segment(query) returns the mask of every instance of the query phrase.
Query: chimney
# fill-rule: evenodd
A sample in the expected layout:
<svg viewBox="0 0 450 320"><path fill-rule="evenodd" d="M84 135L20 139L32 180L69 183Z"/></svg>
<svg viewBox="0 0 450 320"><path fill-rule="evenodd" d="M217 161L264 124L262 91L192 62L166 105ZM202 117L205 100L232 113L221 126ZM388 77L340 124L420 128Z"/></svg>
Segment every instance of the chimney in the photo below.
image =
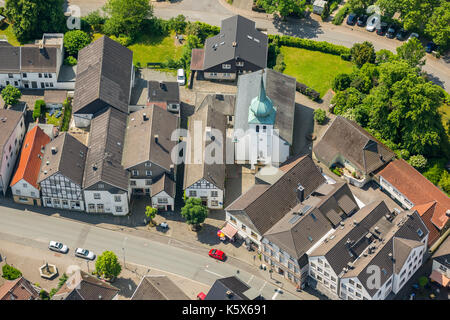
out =
<svg viewBox="0 0 450 320"><path fill-rule="evenodd" d="M155 136L154 134L155 143L159 144L158 143L159 136L157 133Z"/></svg>
<svg viewBox="0 0 450 320"><path fill-rule="evenodd" d="M48 161L46 161L46 165L49 165L51 163Z"/></svg>
<svg viewBox="0 0 450 320"><path fill-rule="evenodd" d="M237 46L237 42L235 40L233 43L232 41L232 46L235 47Z"/></svg>
<svg viewBox="0 0 450 320"><path fill-rule="evenodd" d="M297 198L300 203L302 203L304 200L304 187L300 184L298 184L297 191Z"/></svg>
<svg viewBox="0 0 450 320"><path fill-rule="evenodd" d="M51 150L51 151L54 156L57 152L57 148L56 147L52 147Z"/></svg>
<svg viewBox="0 0 450 320"><path fill-rule="evenodd" d="M174 166L172 163L170 166L170 172L173 173L174 171Z"/></svg>
<svg viewBox="0 0 450 320"><path fill-rule="evenodd" d="M446 212L446 216L449 217L450 217L450 209L447 209Z"/></svg>
<svg viewBox="0 0 450 320"><path fill-rule="evenodd" d="M148 119L146 113L143 113L143 121L147 121Z"/></svg>

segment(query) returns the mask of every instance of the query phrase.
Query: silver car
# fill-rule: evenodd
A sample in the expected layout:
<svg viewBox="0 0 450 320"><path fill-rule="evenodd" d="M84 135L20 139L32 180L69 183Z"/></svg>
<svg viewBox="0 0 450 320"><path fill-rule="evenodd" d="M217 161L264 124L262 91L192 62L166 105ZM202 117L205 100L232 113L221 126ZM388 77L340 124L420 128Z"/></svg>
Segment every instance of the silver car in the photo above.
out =
<svg viewBox="0 0 450 320"><path fill-rule="evenodd" d="M94 260L95 258L95 254L93 252L86 249L81 248L77 248L75 251L75 256L86 259L90 260Z"/></svg>
<svg viewBox="0 0 450 320"><path fill-rule="evenodd" d="M67 253L69 249L68 248L67 246L59 242L54 241L50 241L49 244L48 248L53 251L54 251L62 253Z"/></svg>

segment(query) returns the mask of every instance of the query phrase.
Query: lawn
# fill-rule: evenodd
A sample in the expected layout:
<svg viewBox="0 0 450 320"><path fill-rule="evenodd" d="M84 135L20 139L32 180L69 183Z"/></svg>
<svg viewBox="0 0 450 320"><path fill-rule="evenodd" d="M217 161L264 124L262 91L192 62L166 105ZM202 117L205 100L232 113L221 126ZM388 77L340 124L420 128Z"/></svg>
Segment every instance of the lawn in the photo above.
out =
<svg viewBox="0 0 450 320"><path fill-rule="evenodd" d="M5 36L6 36L9 43L14 46L19 46L21 45L15 36L12 29L12 25L5 23L0 27L0 37L4 35Z"/></svg>
<svg viewBox="0 0 450 320"><path fill-rule="evenodd" d="M51 117L47 111L46 114L46 122L47 124L51 124L59 128L60 125L63 117L62 113L57 119L55 116L57 114L57 110Z"/></svg>
<svg viewBox="0 0 450 320"><path fill-rule="evenodd" d="M281 46L281 52L284 56L284 61L286 65L285 74L295 77L300 82L305 84L315 90L319 92L321 97L331 88L331 83L337 73L350 73L353 66L351 62L345 61L338 56L315 51L299 48Z"/></svg>

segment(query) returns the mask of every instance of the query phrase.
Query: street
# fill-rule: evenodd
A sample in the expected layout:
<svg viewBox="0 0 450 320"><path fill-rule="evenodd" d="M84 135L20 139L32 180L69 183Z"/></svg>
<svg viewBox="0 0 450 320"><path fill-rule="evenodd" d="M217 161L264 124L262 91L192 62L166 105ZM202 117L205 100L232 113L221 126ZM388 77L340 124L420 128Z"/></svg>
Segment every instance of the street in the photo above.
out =
<svg viewBox="0 0 450 320"><path fill-rule="evenodd" d="M251 273L251 265L240 268L235 267L241 262L229 258L225 263L214 260L207 256L207 250L194 252L181 248L135 236L105 229L60 218L51 217L28 211L21 211L13 208L3 207L0 212L0 240L5 240L38 249L46 249L50 240L60 241L69 246L70 250L68 254L72 256L75 248L80 247L91 250L98 255L107 249L115 252L120 260L165 271L211 286L216 279L234 275L238 275L240 279L262 294L267 299L275 299L286 300L300 298L281 289L281 293L277 291L278 288L267 281ZM252 267L256 273L256 267Z"/></svg>

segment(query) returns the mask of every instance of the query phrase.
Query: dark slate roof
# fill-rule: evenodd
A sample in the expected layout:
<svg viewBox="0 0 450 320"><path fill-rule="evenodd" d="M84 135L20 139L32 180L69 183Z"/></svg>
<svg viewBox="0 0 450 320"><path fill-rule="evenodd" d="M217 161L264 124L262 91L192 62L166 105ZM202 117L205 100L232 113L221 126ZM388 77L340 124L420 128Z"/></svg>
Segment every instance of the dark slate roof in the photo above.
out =
<svg viewBox="0 0 450 320"><path fill-rule="evenodd" d="M173 163L171 157L172 150L178 143L178 141L171 141L171 134L177 129L178 124L178 120L177 116L158 107L150 106L133 113L128 116L126 131L123 157L122 158L122 165L127 169L145 162L150 161L170 172L170 167ZM156 143L155 135L159 136ZM145 115L147 120L144 120L144 113Z"/></svg>
<svg viewBox="0 0 450 320"><path fill-rule="evenodd" d="M82 185L84 169L85 165L88 148L68 133L63 133L56 138L47 145L46 145L37 182L40 183L47 178L57 173L61 174L80 186ZM56 148L56 153L52 153L52 148Z"/></svg>
<svg viewBox="0 0 450 320"><path fill-rule="evenodd" d="M20 71L20 47L14 47L10 45L4 45L0 46L0 73L19 73Z"/></svg>
<svg viewBox="0 0 450 320"><path fill-rule="evenodd" d="M186 161L184 179L184 190L201 179L207 180L218 188L224 191L225 183L225 149L226 127L226 118L222 113L213 111L210 106L203 108L189 117L189 126L188 130L191 138L186 148ZM218 145L216 149L220 149L223 151L221 164L215 163L210 164L205 161L206 155L205 150L209 145L214 143L215 144L222 143L222 145ZM203 141L202 145L203 155L201 163L194 163L195 155L199 150L196 149L200 147L195 143L195 139L198 133L194 135L196 123L199 122ZM213 141L205 141L206 137L206 127L220 131L222 136L221 143L218 137ZM188 158L190 154L190 159Z"/></svg>
<svg viewBox="0 0 450 320"><path fill-rule="evenodd" d="M52 298L52 300L111 300L119 293L119 289L102 280L83 271L79 270L74 272Z"/></svg>
<svg viewBox="0 0 450 320"><path fill-rule="evenodd" d="M152 81L148 81L148 102L159 102L178 103L180 102L179 91L179 84L176 82Z"/></svg>
<svg viewBox="0 0 450 320"><path fill-rule="evenodd" d="M206 40L204 48L205 52L204 57L203 69L205 70L228 61L238 58L249 62L261 68L265 68L267 65L268 43L268 36L256 29L254 21L247 19L239 15L235 16L222 20L220 32L219 34ZM212 46L217 44L216 51ZM236 46L232 45L236 42ZM251 40L248 36L252 38Z"/></svg>
<svg viewBox="0 0 450 320"><path fill-rule="evenodd" d="M155 196L161 192L164 191L170 196L175 199L175 191L176 191L175 187L176 187L175 183L167 174L163 174L163 176L161 176L159 180L152 184L151 193L151 197Z"/></svg>
<svg viewBox="0 0 450 320"><path fill-rule="evenodd" d="M264 234L294 207L298 204L297 195L297 188L300 183L304 189L304 197L306 198L325 182L325 180L320 171L309 156L304 156L277 181L258 196L256 198L254 193L247 192L242 195L225 209L231 213L234 211L243 211L252 222L260 234ZM245 201L246 197L251 197L253 201ZM245 207L240 204L245 204Z"/></svg>
<svg viewBox="0 0 450 320"><path fill-rule="evenodd" d="M205 300L249 300L249 298L243 293L250 289L250 287L239 279L234 276L230 277L224 278L216 280L206 296ZM231 294L227 295L227 291L231 291Z"/></svg>
<svg viewBox="0 0 450 320"><path fill-rule="evenodd" d="M242 75L238 77L238 84L235 111L235 130L241 129L245 132L248 128L249 110L252 99L259 95L261 88L261 78L263 79L264 87L266 91L266 95L271 99L276 110L275 123L274 128L279 130L280 137L287 142L292 145L293 141L294 116L295 110L295 102L296 82L295 78L283 74L270 69L266 69Z"/></svg>
<svg viewBox="0 0 450 320"><path fill-rule="evenodd" d="M87 188L99 182L104 182L123 190L127 192L129 174L121 165L122 156L126 127L127 115L113 108L109 108L91 121L91 126L89 138L89 149L87 155L83 181L83 188Z"/></svg>
<svg viewBox="0 0 450 320"><path fill-rule="evenodd" d="M322 138L315 147L314 152L318 159L327 165L331 166L336 157L339 155L348 160L365 174L369 174L395 158L395 154L356 123L338 115L329 128L327 129Z"/></svg>
<svg viewBox="0 0 450 320"><path fill-rule="evenodd" d="M442 264L448 268L450 268L450 237L447 237L445 241L440 245L438 249L433 255L433 259L437 261Z"/></svg>
<svg viewBox="0 0 450 320"><path fill-rule="evenodd" d="M132 61L133 55L132 51L104 35L103 37L79 51L76 82L73 104L73 112L80 114L95 114L107 105L111 106L123 112L128 113L128 107L130 95L130 89L132 73Z"/></svg>
<svg viewBox="0 0 450 320"><path fill-rule="evenodd" d="M2 160L4 159L3 150L8 140L23 117L23 113L22 112L6 109L0 109L0 168L3 167Z"/></svg>
<svg viewBox="0 0 450 320"><path fill-rule="evenodd" d="M178 287L166 276L144 276L132 296L130 300L190 300L188 296Z"/></svg>
<svg viewBox="0 0 450 320"><path fill-rule="evenodd" d="M56 73L58 69L58 60L60 53L59 48L46 46L42 49L39 48L39 46L25 46L21 48L21 72L52 72Z"/></svg>
<svg viewBox="0 0 450 320"><path fill-rule="evenodd" d="M408 257L411 251L415 248L419 247L423 245L421 242L414 240L407 239L394 237L393 240L393 255L395 262L394 267L394 271L397 275L400 272Z"/></svg>

